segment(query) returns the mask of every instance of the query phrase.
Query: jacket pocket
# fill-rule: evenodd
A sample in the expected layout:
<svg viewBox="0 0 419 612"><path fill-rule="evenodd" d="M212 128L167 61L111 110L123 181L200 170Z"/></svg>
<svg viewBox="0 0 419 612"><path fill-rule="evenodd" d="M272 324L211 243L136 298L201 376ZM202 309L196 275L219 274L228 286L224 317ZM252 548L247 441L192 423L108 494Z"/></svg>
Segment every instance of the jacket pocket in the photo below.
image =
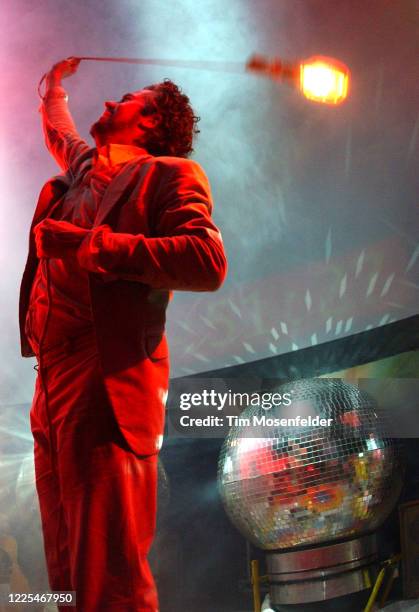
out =
<svg viewBox="0 0 419 612"><path fill-rule="evenodd" d="M165 335L159 334L154 333L152 334L147 334L145 337L145 351L148 358L152 361L160 361L168 358L169 356L167 341Z"/></svg>

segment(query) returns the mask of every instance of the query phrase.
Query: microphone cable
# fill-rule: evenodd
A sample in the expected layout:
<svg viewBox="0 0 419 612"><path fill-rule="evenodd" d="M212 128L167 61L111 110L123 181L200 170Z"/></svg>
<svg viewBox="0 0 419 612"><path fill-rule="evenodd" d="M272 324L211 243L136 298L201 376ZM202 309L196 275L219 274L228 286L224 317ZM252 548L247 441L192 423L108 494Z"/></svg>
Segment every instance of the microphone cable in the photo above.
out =
<svg viewBox="0 0 419 612"><path fill-rule="evenodd" d="M200 70L214 71L218 72L241 73L245 72L247 65L243 62L235 62L196 60L181 60L159 59L134 58L120 57L85 56L72 56L70 59L81 61L90 61L111 62L144 65L151 65L167 67L173 67ZM38 94L42 101L44 97L41 92L42 85L48 73L44 73L38 85Z"/></svg>

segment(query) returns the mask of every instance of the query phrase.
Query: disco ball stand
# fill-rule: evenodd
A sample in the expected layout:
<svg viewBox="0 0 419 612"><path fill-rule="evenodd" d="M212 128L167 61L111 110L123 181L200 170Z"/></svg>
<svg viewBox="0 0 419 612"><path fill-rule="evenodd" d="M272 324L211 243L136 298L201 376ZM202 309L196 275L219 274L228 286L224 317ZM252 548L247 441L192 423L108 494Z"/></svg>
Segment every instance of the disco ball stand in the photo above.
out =
<svg viewBox="0 0 419 612"><path fill-rule="evenodd" d="M241 413L239 423L230 429L221 449L218 471L219 488L227 514L242 534L256 546L265 550L271 605L276 610L320 610L345 609L343 602L350 596L356 599L374 581L378 556L375 532L392 510L399 496L402 484L402 458L399 444L386 436L388 422L378 410L373 398L355 386L336 379L295 380L274 390L280 394L290 393L291 403L266 410L259 406L249 406ZM315 417L329 420L329 426L282 427L273 420L298 417L315 421ZM359 610L363 607L358 603L353 609Z"/></svg>

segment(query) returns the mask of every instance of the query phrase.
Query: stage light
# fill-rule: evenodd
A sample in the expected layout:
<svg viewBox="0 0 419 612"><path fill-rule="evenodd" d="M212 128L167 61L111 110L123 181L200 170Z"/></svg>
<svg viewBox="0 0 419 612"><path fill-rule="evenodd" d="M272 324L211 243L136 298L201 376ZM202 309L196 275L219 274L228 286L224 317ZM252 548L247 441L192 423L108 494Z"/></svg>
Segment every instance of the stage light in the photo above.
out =
<svg viewBox="0 0 419 612"><path fill-rule="evenodd" d="M316 56L306 60L300 64L300 89L304 96L311 100L322 103L335 105L339 104L345 100L348 94L349 82L349 71L346 66L334 59L320 56Z"/></svg>
<svg viewBox="0 0 419 612"><path fill-rule="evenodd" d="M246 65L248 71L260 73L275 80L287 82L298 88L307 99L320 103L332 105L337 105L343 102L347 97L349 89L350 71L344 64L335 59L323 56L315 56L297 63L285 62L278 58L269 58L259 55L254 55L248 61Z"/></svg>

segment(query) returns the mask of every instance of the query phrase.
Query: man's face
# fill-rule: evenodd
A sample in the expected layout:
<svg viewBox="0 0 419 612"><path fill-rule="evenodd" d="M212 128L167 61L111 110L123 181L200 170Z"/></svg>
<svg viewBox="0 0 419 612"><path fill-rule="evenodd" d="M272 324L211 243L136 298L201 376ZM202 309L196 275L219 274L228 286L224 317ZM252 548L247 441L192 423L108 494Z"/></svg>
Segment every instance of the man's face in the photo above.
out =
<svg viewBox="0 0 419 612"><path fill-rule="evenodd" d="M106 144L135 144L139 146L146 144L146 136L148 132L157 126L161 118L157 112L150 111L150 106L155 108L155 99L156 95L154 91L145 89L135 92L125 94L119 102L109 101L105 101L105 110L99 119L92 126L90 132L96 142L97 147Z"/></svg>

